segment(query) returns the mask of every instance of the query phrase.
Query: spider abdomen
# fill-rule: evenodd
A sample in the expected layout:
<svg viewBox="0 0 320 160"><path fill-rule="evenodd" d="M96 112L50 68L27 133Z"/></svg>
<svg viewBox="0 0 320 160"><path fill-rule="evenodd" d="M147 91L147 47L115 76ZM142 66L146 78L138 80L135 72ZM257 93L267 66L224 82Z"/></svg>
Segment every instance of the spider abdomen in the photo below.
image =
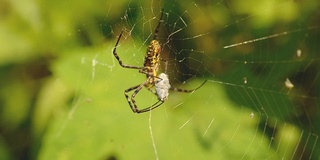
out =
<svg viewBox="0 0 320 160"><path fill-rule="evenodd" d="M145 55L144 67L142 72L146 72L147 73L146 76L147 78L151 76L155 77L157 74L159 68L159 64L160 58L161 47L158 40L153 40L149 43L151 44L148 46L146 57ZM154 83L154 79L153 81L150 83Z"/></svg>

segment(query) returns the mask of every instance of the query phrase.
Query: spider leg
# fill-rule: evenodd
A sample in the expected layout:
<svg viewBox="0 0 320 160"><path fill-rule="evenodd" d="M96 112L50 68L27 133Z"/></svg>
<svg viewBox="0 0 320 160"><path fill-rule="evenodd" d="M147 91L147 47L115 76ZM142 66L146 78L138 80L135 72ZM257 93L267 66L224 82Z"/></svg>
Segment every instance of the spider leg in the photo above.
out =
<svg viewBox="0 0 320 160"><path fill-rule="evenodd" d="M143 87L144 86L146 85L147 81L145 81L145 82L136 86L130 88L126 90L125 90L124 94L125 92L125 97L126 97L129 104L131 108L134 113L142 113L142 110L139 110L136 104L135 97ZM129 98L128 93L129 92L131 91L134 90L133 94L131 95L131 99ZM144 108L143 110L145 110Z"/></svg>
<svg viewBox="0 0 320 160"><path fill-rule="evenodd" d="M130 107L135 114L137 109L138 110L136 106L135 107L131 104L134 103L136 102L132 102L128 95L128 91L129 92L133 90L135 90L136 93L137 89L138 88L140 88L138 87L142 85L140 83L139 85L126 89L124 92L126 98Z"/></svg>
<svg viewBox="0 0 320 160"><path fill-rule="evenodd" d="M202 84L197 87L197 88L189 90L183 89L172 87L169 89L171 90L179 92L183 92L187 93L192 92L198 89L204 85L207 81L206 79Z"/></svg>
<svg viewBox="0 0 320 160"><path fill-rule="evenodd" d="M158 34L160 26L163 21L163 9L161 9L161 16L159 20L158 24L154 32L154 39L153 37L154 40L158 39Z"/></svg>
<svg viewBox="0 0 320 160"><path fill-rule="evenodd" d="M156 95L157 95L156 91L152 90L151 88L147 88L149 91Z"/></svg>
<svg viewBox="0 0 320 160"><path fill-rule="evenodd" d="M149 107L143 109L138 112L140 113L147 112L152 110L158 107L164 103L164 101L159 101L161 100L157 101L156 103Z"/></svg>
<svg viewBox="0 0 320 160"><path fill-rule="evenodd" d="M145 74L149 76L153 76L153 74L148 72L149 71L142 70L144 69L148 69L150 67L143 67L143 69L139 70L139 73Z"/></svg>
<svg viewBox="0 0 320 160"><path fill-rule="evenodd" d="M136 104L135 97L147 82L147 81L143 83L138 85L125 90L125 92L124 93L127 100L131 108L134 113L140 113L147 112L154 109L158 107L164 103L164 101L158 100L156 103L149 107L139 110ZM131 96L131 98L129 98L128 92L132 91L133 89L134 91L134 92ZM158 94L154 91L150 89L148 89L148 90L156 95Z"/></svg>
<svg viewBox="0 0 320 160"><path fill-rule="evenodd" d="M135 97L143 87L144 86L149 82L147 81L146 81L143 83L138 85L125 90L125 92L124 93L127 100L131 108L134 113L140 113L148 111L146 109L140 110L138 108L136 104ZM133 95L132 93L131 98L129 98L128 93L129 92L131 91L134 90ZM150 108L149 106L147 109Z"/></svg>
<svg viewBox="0 0 320 160"><path fill-rule="evenodd" d="M122 30L117 41L113 50L113 54L118 61L121 66L125 68L137 69L141 69L145 67L136 66L133 66L125 64L123 64L122 60L121 60L116 51L116 49L118 46L118 44L122 36L123 32Z"/></svg>

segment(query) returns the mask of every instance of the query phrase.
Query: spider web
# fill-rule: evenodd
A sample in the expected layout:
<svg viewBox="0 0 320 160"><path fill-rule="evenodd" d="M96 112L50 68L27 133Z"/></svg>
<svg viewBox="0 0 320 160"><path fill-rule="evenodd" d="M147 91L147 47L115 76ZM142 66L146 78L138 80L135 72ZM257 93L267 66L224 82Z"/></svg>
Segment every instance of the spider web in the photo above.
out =
<svg viewBox="0 0 320 160"><path fill-rule="evenodd" d="M47 136L51 141L44 145L52 145L57 137L64 142L71 140L81 140L82 145L71 147L84 149L88 146L92 147L82 153L70 154L74 157L140 159L289 159L319 159L320 144L318 138L320 129L319 108L319 66L319 27L317 23L319 18L319 4L315 1L310 2L290 1L264 1L259 3L242 1L235 2L228 0L209 2L151 2L133 1L123 3L120 8L114 4L109 4L103 16L99 17L97 23L83 23L77 34L87 38L86 27L98 24L98 40L89 51L71 57L78 67L74 71L78 81L74 82L75 96L70 104L70 108L52 125L53 134ZM139 114L132 113L123 94L123 90L145 82L145 75L140 74L137 70L122 68L112 54L112 50L122 29L124 33L117 48L118 55L124 63L136 66L143 66L143 60L148 46L160 17L160 11L163 6L164 12L163 22L160 27L159 40L162 45L161 57L167 61L161 63L161 72L167 73L173 86L185 89L194 89L207 79L207 83L195 92L190 93L170 92L168 100L160 107L150 112ZM144 88L136 97L137 104L140 109L148 107L157 101L157 97ZM67 68L62 61L57 67L57 71ZM50 156L50 148L42 152L42 157Z"/></svg>

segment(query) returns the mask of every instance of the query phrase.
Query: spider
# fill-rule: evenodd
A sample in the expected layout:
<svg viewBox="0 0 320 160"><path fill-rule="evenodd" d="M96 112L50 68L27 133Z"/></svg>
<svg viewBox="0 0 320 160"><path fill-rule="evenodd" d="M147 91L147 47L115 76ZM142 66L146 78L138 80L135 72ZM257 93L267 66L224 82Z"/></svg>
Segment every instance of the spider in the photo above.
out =
<svg viewBox="0 0 320 160"><path fill-rule="evenodd" d="M116 49L121 38L123 33L122 30L120 34L113 50L113 54L118 61L121 67L126 68L135 69L139 69L139 73L146 74L146 80L142 83L135 86L129 88L124 91L124 94L131 108L134 113L140 113L147 112L154 109L158 107L166 101L169 95L168 90L173 90L179 92L186 92L184 93L192 92L196 90L202 86L207 81L205 81L198 87L194 89L190 90L181 89L172 87L169 82L167 74L161 73L158 77L157 72L158 72L161 58L160 57L161 48L158 38L159 27L163 21L163 10L161 10L161 15L158 23L155 29L153 39L148 47L144 60L144 66L135 66L124 64L118 55ZM135 99L135 97L144 86L158 97L158 101L152 105L146 108L142 109L138 109ZM129 97L128 92L134 91L130 98Z"/></svg>

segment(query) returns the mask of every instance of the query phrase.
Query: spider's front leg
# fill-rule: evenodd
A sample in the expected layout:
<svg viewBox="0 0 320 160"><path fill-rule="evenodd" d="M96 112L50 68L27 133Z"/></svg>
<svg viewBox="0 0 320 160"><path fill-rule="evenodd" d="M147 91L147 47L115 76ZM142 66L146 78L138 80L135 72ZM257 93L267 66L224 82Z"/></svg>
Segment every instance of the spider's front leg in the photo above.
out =
<svg viewBox="0 0 320 160"><path fill-rule="evenodd" d="M137 69L141 69L145 67L135 66L124 64L118 55L116 50L118 46L118 44L122 36L123 32L122 30L117 41L115 45L113 50L113 54L119 63L120 65L121 66L125 68Z"/></svg>

